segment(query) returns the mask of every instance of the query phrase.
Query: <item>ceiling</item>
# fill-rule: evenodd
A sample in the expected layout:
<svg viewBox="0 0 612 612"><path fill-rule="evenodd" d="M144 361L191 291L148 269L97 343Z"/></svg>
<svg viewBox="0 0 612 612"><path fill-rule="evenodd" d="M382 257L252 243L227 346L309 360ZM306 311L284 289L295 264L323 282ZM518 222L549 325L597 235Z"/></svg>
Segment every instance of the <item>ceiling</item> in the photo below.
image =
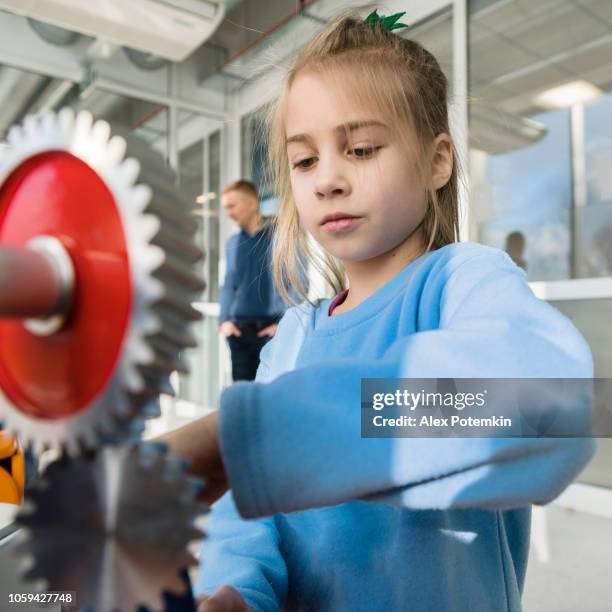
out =
<svg viewBox="0 0 612 612"><path fill-rule="evenodd" d="M482 119L490 130L492 111L514 132L522 127L520 120L546 110L533 101L538 93L566 82L580 79L589 81L606 92L612 90L612 0L472 0L469 24L470 100L473 111L489 118ZM294 0L229 0L225 19L211 38L186 61L197 74L198 82L231 92L266 71L274 61L288 57L340 7L361 2L333 2L329 0L303 0L304 10L297 16L301 3ZM51 104L55 107L69 103L90 108L98 115L144 130L149 124L151 134L162 134L167 123L160 110L149 104L102 92L95 92L87 102L80 99L78 86L39 75L28 73L3 65L0 69L0 133L26 115ZM415 26L406 34L420 41L436 55L452 83L452 16L449 11Z"/></svg>
<svg viewBox="0 0 612 612"><path fill-rule="evenodd" d="M606 92L612 90L612 2L608 0L507 0L500 1L472 16L470 20L470 71L471 95L510 113L529 117L547 109L533 102L536 94L567 82L585 79Z"/></svg>

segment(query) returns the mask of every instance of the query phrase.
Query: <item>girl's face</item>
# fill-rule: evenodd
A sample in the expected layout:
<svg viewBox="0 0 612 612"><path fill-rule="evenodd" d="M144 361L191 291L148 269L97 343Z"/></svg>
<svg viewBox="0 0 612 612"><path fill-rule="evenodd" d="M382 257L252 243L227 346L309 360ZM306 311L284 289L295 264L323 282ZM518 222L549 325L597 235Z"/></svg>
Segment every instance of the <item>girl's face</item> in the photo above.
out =
<svg viewBox="0 0 612 612"><path fill-rule="evenodd" d="M351 105L341 104L339 93L319 76L311 72L300 72L289 90L286 120L287 151L289 160L292 190L302 225L325 250L344 261L365 261L386 253L409 241L421 244L420 232L414 232L426 213L425 188L412 160L401 147L391 125L386 124L383 117L376 117ZM328 216L338 214L354 218L327 222Z"/></svg>

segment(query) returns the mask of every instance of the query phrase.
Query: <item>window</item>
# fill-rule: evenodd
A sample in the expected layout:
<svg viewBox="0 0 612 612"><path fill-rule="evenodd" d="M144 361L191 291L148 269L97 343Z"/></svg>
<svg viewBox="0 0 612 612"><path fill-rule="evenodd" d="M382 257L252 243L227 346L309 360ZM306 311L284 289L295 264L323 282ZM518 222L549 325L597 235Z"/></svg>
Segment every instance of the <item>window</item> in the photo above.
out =
<svg viewBox="0 0 612 612"><path fill-rule="evenodd" d="M529 281L539 281L612 275L612 184L608 179L612 165L612 103L610 95L609 58L612 54L612 3L587 0L579 3L568 0L546 0L505 2L490 0L470 0L469 7L471 194L471 238L506 250L516 262L527 270Z"/></svg>

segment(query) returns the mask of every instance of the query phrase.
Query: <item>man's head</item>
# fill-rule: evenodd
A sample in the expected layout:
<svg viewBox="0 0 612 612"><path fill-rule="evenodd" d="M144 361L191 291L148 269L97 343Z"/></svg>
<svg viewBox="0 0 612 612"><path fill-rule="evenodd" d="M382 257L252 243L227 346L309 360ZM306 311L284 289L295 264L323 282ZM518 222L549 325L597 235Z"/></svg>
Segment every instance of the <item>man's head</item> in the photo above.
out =
<svg viewBox="0 0 612 612"><path fill-rule="evenodd" d="M259 202L257 189L252 182L244 180L239 180L232 183L225 188L222 195L222 204L228 215L243 229L248 228L259 215Z"/></svg>

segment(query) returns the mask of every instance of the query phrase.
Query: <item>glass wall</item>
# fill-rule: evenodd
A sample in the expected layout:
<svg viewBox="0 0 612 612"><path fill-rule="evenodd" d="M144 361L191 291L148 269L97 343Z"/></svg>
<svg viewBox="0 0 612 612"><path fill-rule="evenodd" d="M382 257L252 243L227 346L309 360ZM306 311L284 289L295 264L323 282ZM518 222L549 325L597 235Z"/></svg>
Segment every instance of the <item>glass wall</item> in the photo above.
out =
<svg viewBox="0 0 612 612"><path fill-rule="evenodd" d="M277 213L278 203L274 195L267 171L267 145L264 119L265 107L242 117L241 124L241 168L242 178L250 180L256 185L259 191L260 203L260 208L263 214L267 216Z"/></svg>
<svg viewBox="0 0 612 612"><path fill-rule="evenodd" d="M504 2L485 0L469 1L471 195L472 239L506 250L517 264L527 271L529 281L547 281L612 275L612 86L609 63L612 52L612 3L591 0L578 3L567 0L548 0ZM573 320L590 344L595 360L596 376L612 376L612 338L608 338L612 325L612 310L609 299L585 299L558 300L552 304ZM580 478L584 482L612 487L607 467L612 462L612 446L603 439L597 456Z"/></svg>
<svg viewBox="0 0 612 612"><path fill-rule="evenodd" d="M612 3L595 0L545 0L504 2L492 0L469 0L469 41L471 181L472 185L471 210L472 239L504 249L527 271L529 280L542 281L610 275L612 271L612 183L607 179L612 162L612 81L609 75L609 58L612 53Z"/></svg>
<svg viewBox="0 0 612 612"><path fill-rule="evenodd" d="M529 281L547 281L612 275L612 83L608 61L612 54L612 3L589 0L577 3L566 0L548 0L504 2L470 0L469 7L471 194L471 219L472 239L506 250L517 264L527 271ZM572 320L590 344L594 356L596 377L612 377L612 302L608 299L585 299L556 300L552 304ZM611 488L612 440L602 439L596 456L579 478L581 482Z"/></svg>
<svg viewBox="0 0 612 612"><path fill-rule="evenodd" d="M597 298L599 299L566 300L556 300L551 303L570 319L582 333L589 344L594 357L596 378L612 378L612 327L611 323L612 311L612 298ZM612 438L599 438L598 443L598 450L594 459L580 475L579 481L588 484L605 487L612 489Z"/></svg>
<svg viewBox="0 0 612 612"><path fill-rule="evenodd" d="M220 388L220 364L225 357L221 347L218 329L218 313L219 277L218 272L219 254L219 236L221 148L220 130L216 129L210 133L204 133L194 140L194 130L202 129L201 118L191 113L179 113L179 134L189 134L189 140L179 139L179 173L181 190L188 199L196 203L194 218L198 224L196 241L205 254L205 259L200 265L207 285L196 306L203 314L203 320L197 323L193 329L199 347L186 351L184 356L189 368L189 373L175 377L179 401L175 404L176 418L194 418L203 409L216 407Z"/></svg>
<svg viewBox="0 0 612 612"><path fill-rule="evenodd" d="M469 115L473 128L471 162L473 181L472 213L475 217L472 224L474 231L472 240L507 250L517 265L526 270L529 280L554 280L570 278L570 264L572 187L569 112L564 110L539 114L529 120L537 121L540 131L539 139L526 146L514 149L509 145L501 153L490 153L501 148L501 143L486 143L477 134L489 131L488 115L475 108Z"/></svg>
<svg viewBox="0 0 612 612"><path fill-rule="evenodd" d="M556 289L551 304L574 322L592 348L596 377L612 377L612 299L587 292L587 287L604 285L601 279L587 284L577 279L612 276L612 71L612 3L599 0L468 0L470 195L470 239L504 249L527 274L529 281L543 281ZM529 564L523 601L526 610L603 609L611 591L603 576L608 569L610 521L594 499L607 497L612 486L612 438L599 438L597 454L577 478L579 483L590 487L571 486L557 505L534 506Z"/></svg>
<svg viewBox="0 0 612 612"><path fill-rule="evenodd" d="M585 105L577 114L576 139L580 138L580 145L584 150L584 172L586 201L585 206L579 209L580 215L578 222L580 230L578 275L582 277L612 276L612 93L608 93Z"/></svg>
<svg viewBox="0 0 612 612"><path fill-rule="evenodd" d="M203 220L204 241L206 246L208 263L206 267L207 275L207 302L218 302L220 284L218 263L221 257L220 232L221 197L221 131L217 130L208 136L208 192Z"/></svg>

